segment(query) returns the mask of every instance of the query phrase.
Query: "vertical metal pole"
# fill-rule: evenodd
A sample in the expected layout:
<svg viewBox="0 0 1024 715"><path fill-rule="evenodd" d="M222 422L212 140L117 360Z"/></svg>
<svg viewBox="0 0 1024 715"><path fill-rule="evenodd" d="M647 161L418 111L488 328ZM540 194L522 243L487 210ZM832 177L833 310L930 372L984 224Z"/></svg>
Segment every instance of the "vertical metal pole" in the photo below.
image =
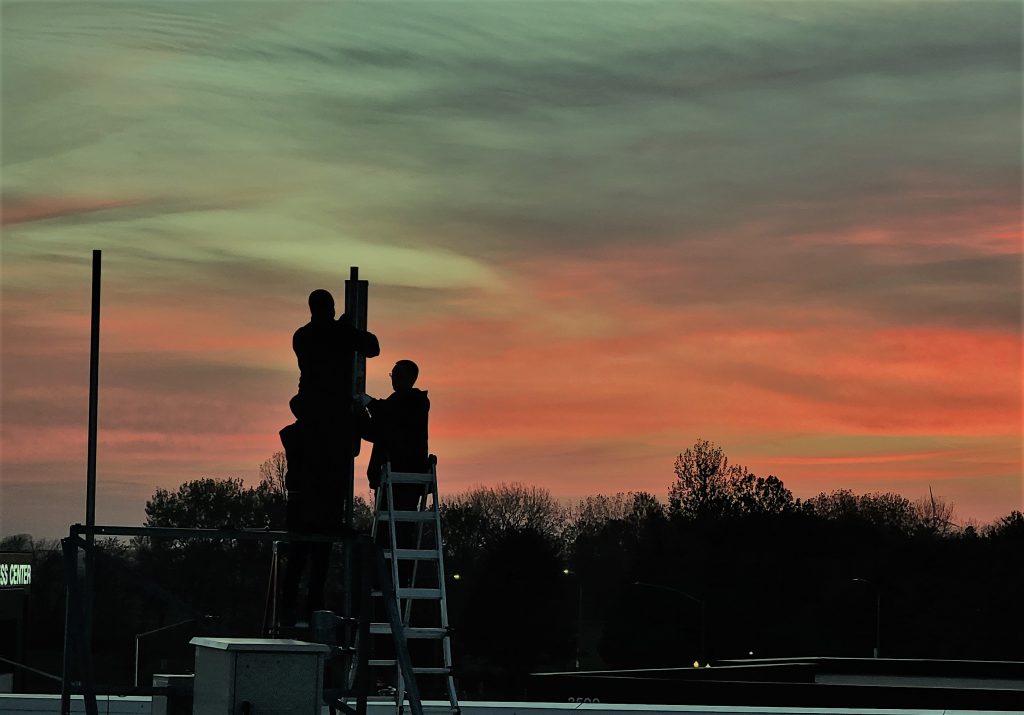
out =
<svg viewBox="0 0 1024 715"><path fill-rule="evenodd" d="M880 627L881 607L881 597L880 588L876 586L876 634L874 652L874 658L877 659L880 657L880 635L881 631Z"/></svg>
<svg viewBox="0 0 1024 715"><path fill-rule="evenodd" d="M362 312L359 305L358 274L358 267L350 267L350 279L346 282L345 301L345 313L356 328L365 329L365 324L360 325L359 318ZM346 526L351 527L353 521L355 440L352 442L349 458L346 462L346 497L345 522ZM358 353L353 352L351 369L352 383L350 387L350 396L354 396L357 392L358 385L359 359Z"/></svg>
<svg viewBox="0 0 1024 715"><path fill-rule="evenodd" d="M71 709L71 690L73 674L72 665L72 656L76 646L74 638L77 632L74 620L77 609L77 551L73 536L61 540L62 548L66 594L64 644L62 674L61 707L61 715L70 715Z"/></svg>
<svg viewBox="0 0 1024 715"><path fill-rule="evenodd" d="M701 621L700 628L700 652L701 662L706 665L708 663L706 651L706 604L703 598L700 602L700 617Z"/></svg>
<svg viewBox="0 0 1024 715"><path fill-rule="evenodd" d="M102 251L92 250L92 296L90 354L90 376L87 472L86 537L84 587L82 626L83 639L79 646L86 658L91 658L93 641L94 577L94 540L96 488L96 470L98 415L99 340L100 334L100 298ZM94 695L91 690L92 682L85 685L86 712L95 710ZM82 678L92 679L92 671L90 666Z"/></svg>
<svg viewBox="0 0 1024 715"><path fill-rule="evenodd" d="M91 324L90 360L89 411L87 473L86 526L90 529L86 534L87 543L91 546L95 537L91 529L95 526L96 466L98 414L99 337L100 333L100 296L102 251L93 249L92 259L92 301ZM90 552L86 551L87 563L90 559Z"/></svg>
<svg viewBox="0 0 1024 715"><path fill-rule="evenodd" d="M582 609L583 605L583 595L582 580L577 572L578 596L577 623L576 656L575 663L575 668L578 672L581 667L581 645L583 630L583 613Z"/></svg>
<svg viewBox="0 0 1024 715"><path fill-rule="evenodd" d="M367 326L367 310L366 299L368 282L359 280L359 268L354 266L350 268L350 276L345 287L345 312L353 325L360 330L365 330ZM349 454L345 462L345 480L344 485L346 502L344 519L346 528L352 529L354 525L354 493L355 471L354 466L356 449L360 438L356 434L349 444ZM346 541L344 547L344 579L343 583L344 597L344 616L351 617L353 613L353 601L352 597L354 556L351 541ZM352 360L351 373L350 398L365 391L365 357L354 351ZM353 409L348 404L345 409Z"/></svg>
<svg viewBox="0 0 1024 715"><path fill-rule="evenodd" d="M279 546L280 542L275 540L272 544L272 556L273 562L272 581L271 586L272 590L271 611L270 638L278 638L277 603L279 559Z"/></svg>
<svg viewBox="0 0 1024 715"><path fill-rule="evenodd" d="M85 516L86 535L84 591L82 601L82 639L78 644L84 660L92 659L92 614L95 597L95 556L93 552L93 543L95 536L92 531L96 524L96 434L98 422L99 390L99 292L102 264L102 251L92 250L92 312L89 342L89 448L86 466ZM83 664L83 692L86 712L95 712L95 694L92 690L92 670L90 661Z"/></svg>

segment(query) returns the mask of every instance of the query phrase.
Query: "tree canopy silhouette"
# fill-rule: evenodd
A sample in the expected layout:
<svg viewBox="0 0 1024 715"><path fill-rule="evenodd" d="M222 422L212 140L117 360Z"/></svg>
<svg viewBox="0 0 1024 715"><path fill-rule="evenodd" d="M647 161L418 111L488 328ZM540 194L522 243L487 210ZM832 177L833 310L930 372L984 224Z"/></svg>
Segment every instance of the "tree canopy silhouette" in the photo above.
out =
<svg viewBox="0 0 1024 715"><path fill-rule="evenodd" d="M759 477L740 465L730 465L723 449L710 441L701 439L677 457L674 468L676 477L669 490L669 513L674 516L689 519L724 518L752 514L778 514L794 509L795 503L792 494L776 476Z"/></svg>

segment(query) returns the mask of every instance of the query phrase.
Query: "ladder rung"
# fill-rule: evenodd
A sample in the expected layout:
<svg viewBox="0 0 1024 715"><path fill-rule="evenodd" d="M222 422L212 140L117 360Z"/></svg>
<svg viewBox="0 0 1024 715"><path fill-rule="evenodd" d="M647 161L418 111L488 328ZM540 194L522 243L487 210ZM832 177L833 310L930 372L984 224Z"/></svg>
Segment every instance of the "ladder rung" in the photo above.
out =
<svg viewBox="0 0 1024 715"><path fill-rule="evenodd" d="M439 639L448 636L448 629L440 627L405 627L403 630L406 638L433 639ZM391 627L390 623L371 623L370 628L371 634L391 634Z"/></svg>
<svg viewBox="0 0 1024 715"><path fill-rule="evenodd" d="M428 588L398 588L395 593L399 599L441 599L441 589Z"/></svg>
<svg viewBox="0 0 1024 715"><path fill-rule="evenodd" d="M448 675L452 669L448 667L413 667L413 674L425 674ZM380 659L378 660L372 659L367 663L372 667L393 667L397 665L397 661L393 659Z"/></svg>
<svg viewBox="0 0 1024 715"><path fill-rule="evenodd" d="M393 553L391 550L386 550L384 554L385 558L389 559L393 557L393 554L400 560L435 560L439 558L439 554L438 550L430 549L395 549Z"/></svg>
<svg viewBox="0 0 1024 715"><path fill-rule="evenodd" d="M440 589L422 588L399 588L397 591L397 598L402 599L440 599ZM383 596L383 591L376 589L371 592L371 596Z"/></svg>
<svg viewBox="0 0 1024 715"><path fill-rule="evenodd" d="M435 512L431 511L396 511L392 512L382 511L377 515L378 521L388 521L393 520L397 522L433 522L435 519Z"/></svg>
<svg viewBox="0 0 1024 715"><path fill-rule="evenodd" d="M434 480L434 475L429 473L415 473L389 472L388 479L394 484L431 484Z"/></svg>

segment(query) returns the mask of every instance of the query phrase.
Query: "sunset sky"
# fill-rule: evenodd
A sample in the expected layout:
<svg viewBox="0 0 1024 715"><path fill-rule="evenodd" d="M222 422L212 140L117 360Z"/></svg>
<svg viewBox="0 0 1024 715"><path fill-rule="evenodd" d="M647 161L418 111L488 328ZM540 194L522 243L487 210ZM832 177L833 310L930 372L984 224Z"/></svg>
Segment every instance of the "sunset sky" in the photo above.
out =
<svg viewBox="0 0 1024 715"><path fill-rule="evenodd" d="M340 296L350 266L357 265L370 284L370 328L381 338L382 356L370 362L370 394L385 395L394 360L413 358L432 400L431 442L445 493L506 480L542 485L561 499L637 489L666 496L675 455L705 437L759 475L777 474L799 498L839 488L941 496L956 503L958 518L987 522L1022 506L1021 315L1021 4L1017 2L605 2L5 2L2 12L2 466L0 532L57 536L84 519L91 249L104 250L98 522L139 524L152 491L204 476L256 478L258 465L277 449L298 375L289 339L308 318L306 295L321 286Z"/></svg>

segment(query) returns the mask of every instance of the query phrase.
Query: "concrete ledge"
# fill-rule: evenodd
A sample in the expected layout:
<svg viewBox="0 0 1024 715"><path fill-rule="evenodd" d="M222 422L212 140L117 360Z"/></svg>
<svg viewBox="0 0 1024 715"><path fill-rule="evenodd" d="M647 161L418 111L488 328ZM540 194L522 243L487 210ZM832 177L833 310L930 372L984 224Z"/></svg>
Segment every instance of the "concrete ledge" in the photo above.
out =
<svg viewBox="0 0 1024 715"><path fill-rule="evenodd" d="M61 699L60 695L42 694L0 694L0 715L38 715L44 713L56 715L60 713ZM97 696L98 709L100 713L114 715L152 715L152 698L148 696ZM83 695L73 695L71 699L71 713L85 713Z"/></svg>
<svg viewBox="0 0 1024 715"><path fill-rule="evenodd" d="M651 705L581 703L498 702L471 701L461 703L463 715L565 715L571 712L582 712L606 715L636 715L652 713L676 713L693 715L1024 715L1024 709L1014 711L909 709L827 708L727 706ZM57 715L60 711L60 695L0 694L0 715L39 715L43 713ZM147 696L106 697L98 695L99 711L105 715L152 715L152 699ZM448 701L424 701L426 715L450 715L451 711ZM396 711L392 702L369 702L367 715L390 715ZM72 713L84 713L84 704L81 696L72 696ZM325 706L322 711L326 715L329 711Z"/></svg>

